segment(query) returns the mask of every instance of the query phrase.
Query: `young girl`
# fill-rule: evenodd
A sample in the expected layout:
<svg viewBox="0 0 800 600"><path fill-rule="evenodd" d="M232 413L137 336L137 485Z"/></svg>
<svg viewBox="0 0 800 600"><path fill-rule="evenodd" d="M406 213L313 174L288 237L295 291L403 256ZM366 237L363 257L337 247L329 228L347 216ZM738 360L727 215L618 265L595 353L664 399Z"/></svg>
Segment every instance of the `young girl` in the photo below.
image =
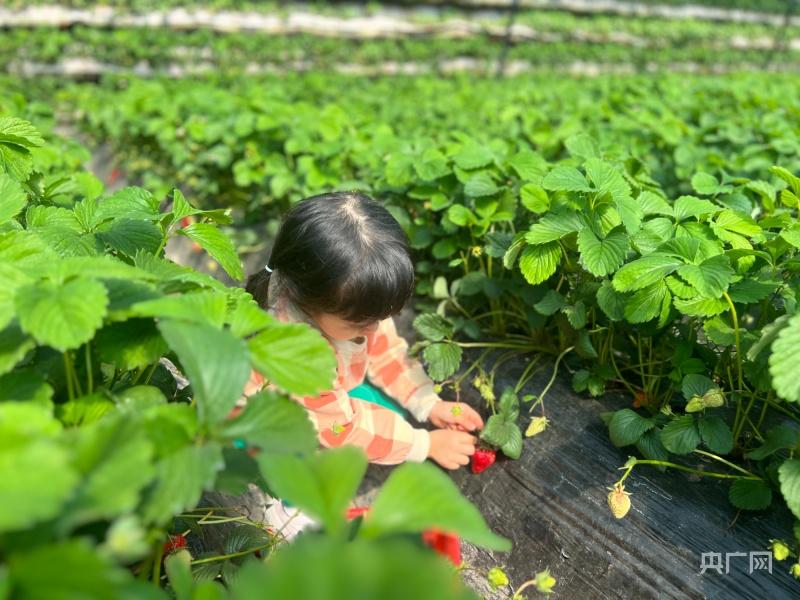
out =
<svg viewBox="0 0 800 600"><path fill-rule="evenodd" d="M407 343L397 333L391 316L398 313L413 293L414 273L405 234L386 208L360 192L338 192L313 196L295 205L284 218L265 269L249 278L246 289L260 304L282 322L305 322L318 329L331 345L337 357L337 374L329 389L315 396L295 397L307 409L322 446L331 448L347 444L363 448L370 462L388 464L432 459L448 470L467 464L475 449L476 437L470 434L484 426L479 414L467 405L440 400L419 362L407 356ZM413 427L405 418L407 410L419 422L429 421L437 428L433 431ZM246 393L262 387L263 379L255 372Z"/></svg>

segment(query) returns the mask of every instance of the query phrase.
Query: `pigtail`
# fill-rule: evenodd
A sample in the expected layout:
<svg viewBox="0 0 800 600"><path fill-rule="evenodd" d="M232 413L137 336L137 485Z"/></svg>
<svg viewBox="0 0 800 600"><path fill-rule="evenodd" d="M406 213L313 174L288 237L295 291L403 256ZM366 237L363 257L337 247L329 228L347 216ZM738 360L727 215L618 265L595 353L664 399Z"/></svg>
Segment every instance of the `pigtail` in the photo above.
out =
<svg viewBox="0 0 800 600"><path fill-rule="evenodd" d="M271 272L266 269L260 269L259 271L251 275L247 280L245 288L248 293L253 297L262 309L268 309L268 294L269 282L271 278Z"/></svg>

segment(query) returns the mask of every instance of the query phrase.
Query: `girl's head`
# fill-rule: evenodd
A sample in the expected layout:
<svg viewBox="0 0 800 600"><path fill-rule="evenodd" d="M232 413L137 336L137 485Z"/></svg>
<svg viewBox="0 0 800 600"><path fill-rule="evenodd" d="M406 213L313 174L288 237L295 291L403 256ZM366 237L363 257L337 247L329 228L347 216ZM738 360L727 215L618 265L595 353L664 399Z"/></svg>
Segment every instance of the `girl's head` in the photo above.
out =
<svg viewBox="0 0 800 600"><path fill-rule="evenodd" d="M376 327L378 321L399 312L413 292L414 270L409 254L407 238L398 223L384 207L364 194L356 192L335 192L309 197L288 210L277 236L268 263L279 283L281 293L313 319L324 333L332 339L343 340L367 334ZM271 274L263 269L248 279L247 289L264 309L268 307L267 290Z"/></svg>

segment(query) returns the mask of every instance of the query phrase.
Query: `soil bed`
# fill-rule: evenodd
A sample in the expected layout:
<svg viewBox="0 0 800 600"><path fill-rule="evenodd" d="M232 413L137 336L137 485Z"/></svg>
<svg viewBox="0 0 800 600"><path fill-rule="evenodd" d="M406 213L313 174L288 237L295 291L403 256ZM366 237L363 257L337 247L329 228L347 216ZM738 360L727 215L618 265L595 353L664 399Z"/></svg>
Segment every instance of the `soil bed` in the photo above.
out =
<svg viewBox="0 0 800 600"><path fill-rule="evenodd" d="M547 566L558 582L554 590L563 598L767 598L776 599L797 597L800 586L788 573L790 563L773 561L771 574L766 570L750 570L750 552L766 551L769 539L791 536L792 515L779 499L771 508L760 512L737 511L727 500L729 484L708 478L700 479L675 470L660 472L650 466L637 467L626 481L633 508L623 520L615 520L606 504L608 489L621 475L617 469L627 460L628 450L614 448L599 413L631 405L625 398L608 396L599 400L580 397L572 391L565 377L560 377L544 399L550 424L543 434L525 440L520 461L502 460L478 476L463 468L451 475L465 496L478 506L493 530L514 540L511 554L494 556L481 550L464 550L481 572L501 563L516 586ZM730 556L730 573L709 570L700 575L701 553L721 553L724 566L726 553L741 552L744 556ZM526 363L512 360L496 377L496 392L515 384ZM525 386L520 394L541 393L550 374L545 370ZM461 399L477 407L483 402L475 390L464 388ZM717 466L698 461L695 468L717 470ZM519 425L525 429L529 420L523 408Z"/></svg>

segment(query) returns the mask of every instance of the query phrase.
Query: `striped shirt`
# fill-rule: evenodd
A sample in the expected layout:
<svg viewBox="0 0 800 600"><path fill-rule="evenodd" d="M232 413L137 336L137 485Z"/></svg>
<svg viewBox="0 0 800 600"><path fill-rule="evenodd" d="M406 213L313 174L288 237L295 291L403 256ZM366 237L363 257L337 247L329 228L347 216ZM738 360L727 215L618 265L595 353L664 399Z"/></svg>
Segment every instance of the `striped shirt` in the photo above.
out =
<svg viewBox="0 0 800 600"><path fill-rule="evenodd" d="M422 462L427 458L430 444L429 431L413 427L397 413L384 407L349 396L347 391L361 384L367 376L371 383L396 400L420 422L426 421L434 405L441 400L434 391L434 385L418 361L408 356L408 344L397 332L392 317L381 321L373 333L353 340L339 341L325 337L334 351L337 359L337 373L330 389L313 396L291 396L305 407L316 430L320 444L324 447L332 448L344 445L353 445L363 448L370 462L381 464L397 464L405 461ZM269 312L279 320L286 322L304 322L319 330L314 321L278 291L279 274L275 272L270 279L268 295ZM253 370L244 395L250 395L262 388L265 379Z"/></svg>

